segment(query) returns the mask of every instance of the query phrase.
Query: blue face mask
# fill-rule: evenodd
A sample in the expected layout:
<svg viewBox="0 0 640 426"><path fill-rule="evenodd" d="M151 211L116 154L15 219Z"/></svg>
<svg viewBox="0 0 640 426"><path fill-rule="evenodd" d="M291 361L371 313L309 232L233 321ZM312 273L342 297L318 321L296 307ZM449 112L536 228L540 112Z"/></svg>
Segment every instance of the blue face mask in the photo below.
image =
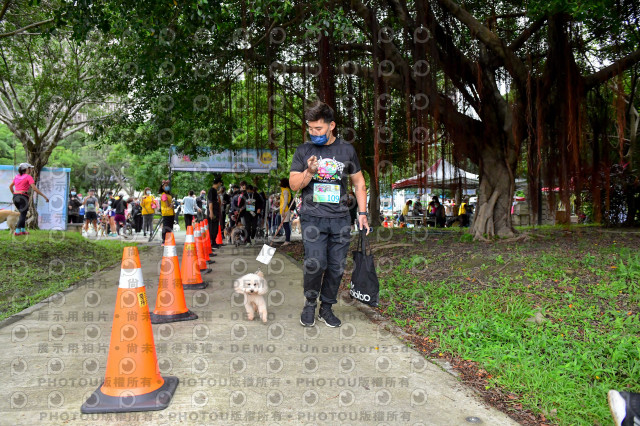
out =
<svg viewBox="0 0 640 426"><path fill-rule="evenodd" d="M329 138L326 134L320 135L313 135L309 134L311 142L316 145L324 145L328 142Z"/></svg>
<svg viewBox="0 0 640 426"><path fill-rule="evenodd" d="M164 189L166 192L169 192L171 187L169 186L165 186Z"/></svg>
<svg viewBox="0 0 640 426"><path fill-rule="evenodd" d="M75 194L77 193L72 191L71 194L73 196L77 195Z"/></svg>

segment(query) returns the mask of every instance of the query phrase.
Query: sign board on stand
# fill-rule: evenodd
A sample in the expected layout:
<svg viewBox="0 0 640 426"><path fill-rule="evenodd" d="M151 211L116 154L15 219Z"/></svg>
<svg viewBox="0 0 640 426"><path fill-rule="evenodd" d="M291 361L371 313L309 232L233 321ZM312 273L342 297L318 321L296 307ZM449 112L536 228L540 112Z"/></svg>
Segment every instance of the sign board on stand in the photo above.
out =
<svg viewBox="0 0 640 426"><path fill-rule="evenodd" d="M40 229L47 230L66 230L67 226L67 209L69 189L70 168L52 168L44 167L40 174L40 181L37 186L50 200L49 204L40 196L36 194L36 206L38 214L38 224ZM13 180L14 176L18 174L17 167L5 165L0 165L0 209L16 210L12 200L13 196L9 190L9 186ZM7 229L7 222L0 224L0 229Z"/></svg>
<svg viewBox="0 0 640 426"><path fill-rule="evenodd" d="M220 152L215 152L208 150L203 150L202 154L195 157L182 154L173 147L171 148L170 167L172 171L208 172L225 173L268 173L273 170L277 170L277 150L257 149L227 150Z"/></svg>

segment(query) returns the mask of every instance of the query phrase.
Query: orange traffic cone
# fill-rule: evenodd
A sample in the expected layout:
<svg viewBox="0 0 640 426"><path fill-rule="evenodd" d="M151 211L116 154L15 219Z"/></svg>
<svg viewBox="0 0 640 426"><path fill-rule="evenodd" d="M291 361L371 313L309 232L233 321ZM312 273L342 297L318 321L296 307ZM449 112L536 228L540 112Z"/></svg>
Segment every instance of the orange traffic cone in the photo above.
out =
<svg viewBox="0 0 640 426"><path fill-rule="evenodd" d="M201 229L199 224L196 224L195 232L195 238L198 260L198 266L201 272L205 274L212 271L207 265L206 259L203 247L201 233Z"/></svg>
<svg viewBox="0 0 640 426"><path fill-rule="evenodd" d="M209 237L209 229L207 225L207 218L202 223L200 229L203 232L200 232L200 236L202 243L202 250L204 253L204 257L208 263L216 263L216 260L211 259L213 251L211 248L211 240Z"/></svg>
<svg viewBox="0 0 640 426"><path fill-rule="evenodd" d="M213 248L211 246L211 238L209 235L209 222L206 218L202 224L204 230L202 233L202 246L203 250L207 253L207 263L215 263L217 262L211 258L217 255L213 252Z"/></svg>
<svg viewBox="0 0 640 426"><path fill-rule="evenodd" d="M187 227L187 233L182 258L181 271L181 275L183 287L184 290L201 289L208 287L208 282L203 282L198 264L198 260L196 244L194 238L193 226Z"/></svg>
<svg viewBox="0 0 640 426"><path fill-rule="evenodd" d="M150 315L151 323L155 324L172 322L194 320L199 317L187 308L183 288L181 276L175 243L175 238L173 232L167 232L165 239L165 243L163 257L161 263L161 270L156 301L156 307Z"/></svg>
<svg viewBox="0 0 640 426"><path fill-rule="evenodd" d="M206 220L202 222L201 221L200 226L201 234L200 239L202 246L203 251L206 262L209 264L215 263L215 261L211 259L210 252L210 243L206 242L208 241L207 235L208 237L208 231L206 227Z"/></svg>
<svg viewBox="0 0 640 426"><path fill-rule="evenodd" d="M218 233L216 239L216 244L220 246L222 246L223 245L222 232L220 224L218 224Z"/></svg>
<svg viewBox="0 0 640 426"><path fill-rule="evenodd" d="M203 236L204 238L203 240L205 244L205 250L209 256L210 256L213 251L211 245L210 235L209 232L208 219L204 219L204 232Z"/></svg>
<svg viewBox="0 0 640 426"><path fill-rule="evenodd" d="M147 302L146 294L137 247L125 247L122 261L108 357L104 382L87 400L81 407L81 412L87 414L113 412L132 412L161 410L168 407L178 384L178 378L171 376L164 377L160 375Z"/></svg>

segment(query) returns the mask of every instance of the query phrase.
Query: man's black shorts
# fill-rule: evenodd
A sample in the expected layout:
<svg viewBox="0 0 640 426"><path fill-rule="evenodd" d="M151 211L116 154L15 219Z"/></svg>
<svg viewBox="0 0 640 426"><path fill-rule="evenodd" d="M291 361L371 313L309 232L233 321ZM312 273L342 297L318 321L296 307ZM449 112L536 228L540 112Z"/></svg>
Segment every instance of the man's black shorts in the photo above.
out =
<svg viewBox="0 0 640 426"><path fill-rule="evenodd" d="M85 212L85 220L89 221L93 220L97 220L97 213L95 212Z"/></svg>

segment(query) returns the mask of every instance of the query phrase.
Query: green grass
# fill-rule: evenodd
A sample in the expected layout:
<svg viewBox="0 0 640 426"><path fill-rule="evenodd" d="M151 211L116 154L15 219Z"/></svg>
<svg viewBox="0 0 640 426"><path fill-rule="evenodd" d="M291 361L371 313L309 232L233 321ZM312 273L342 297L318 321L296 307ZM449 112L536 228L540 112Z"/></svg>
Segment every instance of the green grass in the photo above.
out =
<svg viewBox="0 0 640 426"><path fill-rule="evenodd" d="M12 237L8 231L0 231L0 277L0 320L10 316L68 287L73 283L85 278L100 270L113 265L121 261L124 243L115 240L91 241L76 233L53 231L30 231L29 236ZM138 245L128 241L125 245Z"/></svg>
<svg viewBox="0 0 640 426"><path fill-rule="evenodd" d="M600 242L598 236L575 239L568 243L552 233L558 228L549 228L545 239L510 245L473 243L463 236L439 236L440 240L411 254L404 253L396 257L393 268L379 271L381 304L380 309L399 325L416 335L434 338L439 342L439 350L479 363L489 374L487 388L498 387L519 395L517 402L536 413L542 413L552 422L564 425L611 424L605 395L609 389L640 391L640 256L635 249L637 241L627 240L628 247L614 241ZM446 262L441 247L454 245L464 256ZM430 270L450 266L450 274L434 279L423 271L423 264ZM528 322L539 310L545 319L542 323Z"/></svg>

